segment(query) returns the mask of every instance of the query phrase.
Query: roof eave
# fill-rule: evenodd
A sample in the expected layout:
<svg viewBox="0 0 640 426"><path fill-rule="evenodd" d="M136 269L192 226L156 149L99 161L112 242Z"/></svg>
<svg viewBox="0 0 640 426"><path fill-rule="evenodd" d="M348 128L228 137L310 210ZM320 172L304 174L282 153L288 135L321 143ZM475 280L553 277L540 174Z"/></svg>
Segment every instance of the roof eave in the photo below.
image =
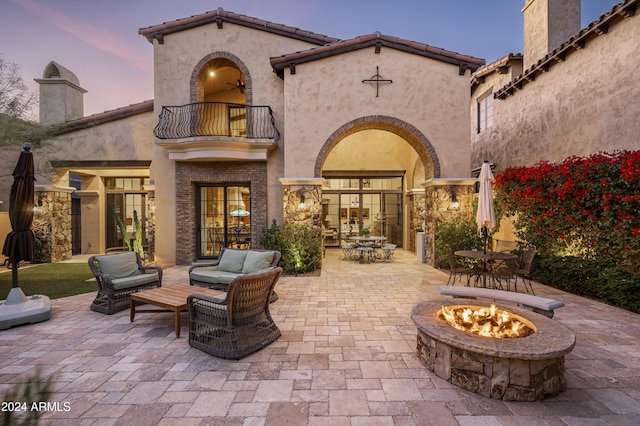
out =
<svg viewBox="0 0 640 426"><path fill-rule="evenodd" d="M339 41L339 39L279 24L225 11L220 9L202 14L154 26L139 29L138 33L144 36L151 44L155 38L160 44L164 44L164 36L204 25L215 23L219 29L222 29L224 22L230 23L302 41L317 45L323 45L337 41Z"/></svg>
<svg viewBox="0 0 640 426"><path fill-rule="evenodd" d="M615 5L609 13L601 15L599 19L591 23L586 27L582 29L574 36L546 55L525 71L495 93L494 98L502 100L522 89L524 85L535 80L537 75L541 73L547 72L556 64L560 62L564 62L570 54L576 51L587 47L589 39L606 34L609 30L609 26L623 19L627 19L634 16L640 0L626 0L625 2Z"/></svg>
<svg viewBox="0 0 640 426"><path fill-rule="evenodd" d="M459 66L462 75L467 68L474 71L481 67L486 62L482 59L474 58L438 49L425 45L429 49L421 49L402 43L395 42L382 38L372 38L356 44L342 41L335 43L336 46L328 45L321 48L317 48L302 52L271 58L271 63L274 71L280 76L285 68L322 59L333 56L353 51L374 47L377 54L382 47L386 47ZM443 53L437 53L431 50L441 50ZM345 45L340 46L341 42Z"/></svg>

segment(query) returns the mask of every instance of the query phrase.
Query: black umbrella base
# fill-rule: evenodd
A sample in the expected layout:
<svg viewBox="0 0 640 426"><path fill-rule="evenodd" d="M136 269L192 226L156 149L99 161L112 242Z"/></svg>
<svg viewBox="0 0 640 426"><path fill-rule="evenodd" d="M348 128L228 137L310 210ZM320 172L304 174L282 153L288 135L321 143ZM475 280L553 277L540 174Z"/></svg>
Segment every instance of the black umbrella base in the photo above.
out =
<svg viewBox="0 0 640 426"><path fill-rule="evenodd" d="M20 288L12 288L6 300L0 301L0 330L4 330L16 326L35 323L45 321L50 318L51 304L49 297L43 295L25 296Z"/></svg>

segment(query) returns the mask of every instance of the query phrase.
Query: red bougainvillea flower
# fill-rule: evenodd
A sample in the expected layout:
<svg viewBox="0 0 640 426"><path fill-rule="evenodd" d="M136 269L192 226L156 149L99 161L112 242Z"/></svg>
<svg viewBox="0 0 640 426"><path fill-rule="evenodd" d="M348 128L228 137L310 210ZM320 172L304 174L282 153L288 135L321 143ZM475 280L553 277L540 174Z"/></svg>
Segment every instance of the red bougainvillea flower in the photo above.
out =
<svg viewBox="0 0 640 426"><path fill-rule="evenodd" d="M550 252L558 251L572 245L583 247L593 256L604 256L633 265L636 270L640 269L640 190L640 151L618 151L611 153L599 153L584 157L572 156L557 164L541 161L537 166L510 167L495 175L496 202L500 204L507 215L512 215L519 238L535 244L542 250Z"/></svg>

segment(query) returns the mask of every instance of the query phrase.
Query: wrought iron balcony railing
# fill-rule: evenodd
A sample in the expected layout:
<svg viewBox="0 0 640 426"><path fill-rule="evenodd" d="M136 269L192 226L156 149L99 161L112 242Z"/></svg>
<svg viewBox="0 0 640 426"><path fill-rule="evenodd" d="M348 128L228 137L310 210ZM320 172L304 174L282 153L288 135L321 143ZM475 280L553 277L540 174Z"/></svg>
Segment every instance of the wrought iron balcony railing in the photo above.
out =
<svg viewBox="0 0 640 426"><path fill-rule="evenodd" d="M260 139L272 139L276 141L279 137L279 133L275 125L271 107L267 106L250 106L239 104L212 102L199 102L180 106L163 106L160 114L158 123L154 130L154 135L160 139L178 139L207 136L232 137Z"/></svg>

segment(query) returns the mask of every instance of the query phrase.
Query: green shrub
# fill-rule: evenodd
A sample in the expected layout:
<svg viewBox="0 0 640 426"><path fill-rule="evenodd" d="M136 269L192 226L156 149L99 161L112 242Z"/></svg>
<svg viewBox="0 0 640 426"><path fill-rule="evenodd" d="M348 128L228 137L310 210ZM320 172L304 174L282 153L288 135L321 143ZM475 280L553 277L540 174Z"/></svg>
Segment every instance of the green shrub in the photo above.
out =
<svg viewBox="0 0 640 426"><path fill-rule="evenodd" d="M478 235L477 225L473 220L456 217L449 221L438 225L435 234L435 248L439 266L448 265L447 261L448 255L448 251L467 250L481 250L483 247L483 241Z"/></svg>
<svg viewBox="0 0 640 426"><path fill-rule="evenodd" d="M537 256L534 260L532 275L535 280L542 283L571 293L596 299L636 313L640 313L640 275L617 267L613 261L605 259L585 259L574 256Z"/></svg>
<svg viewBox="0 0 640 426"><path fill-rule="evenodd" d="M282 265L285 270L290 273L302 273L315 270L320 266L322 252L320 235L318 230L309 225L303 224L296 224L294 225L285 225L282 230L281 239L283 248L282 255Z"/></svg>
<svg viewBox="0 0 640 426"><path fill-rule="evenodd" d="M300 273L309 272L317 269L320 265L322 253L321 240L318 229L306 224L298 224L286 225L281 228L277 225L275 220L273 220L271 227L262 232L260 240L261 245L266 249L275 250L279 250L282 255L280 266L289 273Z"/></svg>
<svg viewBox="0 0 640 426"><path fill-rule="evenodd" d="M274 218L270 227L262 230L261 236L259 241L261 245L264 249L271 250L275 250L282 251L281 234L281 229L277 224Z"/></svg>

